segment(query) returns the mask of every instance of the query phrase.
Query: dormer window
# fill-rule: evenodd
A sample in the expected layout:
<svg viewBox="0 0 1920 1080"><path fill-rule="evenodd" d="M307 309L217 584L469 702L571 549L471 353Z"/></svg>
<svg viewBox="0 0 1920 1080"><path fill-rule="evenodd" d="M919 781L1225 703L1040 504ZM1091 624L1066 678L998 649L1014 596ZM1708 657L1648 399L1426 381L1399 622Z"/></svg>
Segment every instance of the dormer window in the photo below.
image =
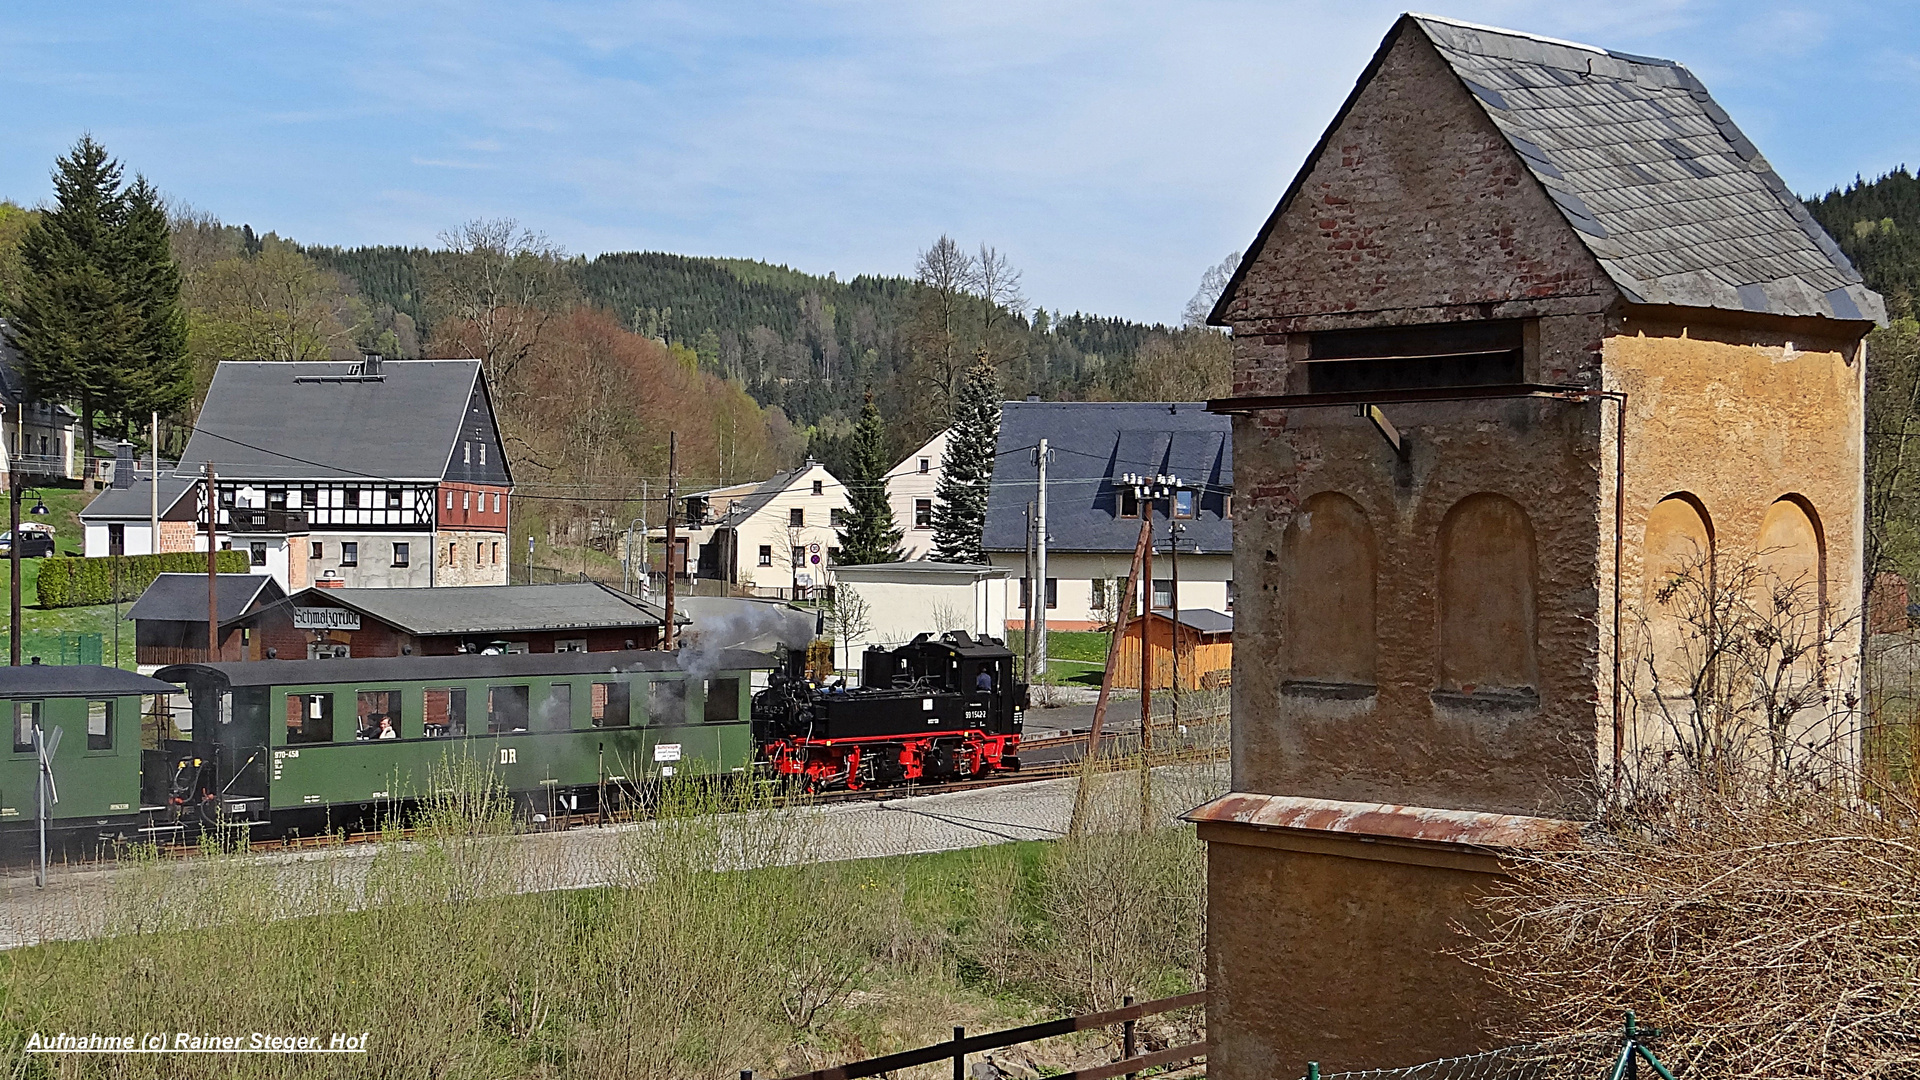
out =
<svg viewBox="0 0 1920 1080"><path fill-rule="evenodd" d="M919 457L917 464L917 471L921 474L926 474L930 473L930 458L926 457Z"/></svg>
<svg viewBox="0 0 1920 1080"><path fill-rule="evenodd" d="M1172 507L1173 517L1187 519L1195 518L1195 492L1190 489L1182 489L1174 492Z"/></svg>
<svg viewBox="0 0 1920 1080"><path fill-rule="evenodd" d="M1119 490L1118 517L1129 518L1138 517L1140 513L1137 496L1132 488L1123 488Z"/></svg>

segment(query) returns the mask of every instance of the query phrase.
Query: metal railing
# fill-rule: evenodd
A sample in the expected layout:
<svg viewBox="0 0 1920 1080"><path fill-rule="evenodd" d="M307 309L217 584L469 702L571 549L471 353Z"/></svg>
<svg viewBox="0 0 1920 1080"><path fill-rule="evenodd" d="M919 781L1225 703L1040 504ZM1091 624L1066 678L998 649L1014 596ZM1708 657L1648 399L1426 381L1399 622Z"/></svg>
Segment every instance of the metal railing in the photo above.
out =
<svg viewBox="0 0 1920 1080"><path fill-rule="evenodd" d="M1136 1054L1135 1023L1141 1018L1207 1004L1206 990L1135 1005L1129 997L1121 1008L968 1037L962 1027L954 1027L954 1040L792 1076L784 1080L856 1080L944 1060L952 1060L954 1080L966 1077L966 1056L1062 1035L1120 1025L1122 1029L1122 1058L1115 1062L1055 1075L1053 1080L1104 1080L1157 1067L1206 1057L1208 1047L1204 1042L1172 1047L1146 1054ZM742 1080L752 1080L752 1070L742 1072Z"/></svg>

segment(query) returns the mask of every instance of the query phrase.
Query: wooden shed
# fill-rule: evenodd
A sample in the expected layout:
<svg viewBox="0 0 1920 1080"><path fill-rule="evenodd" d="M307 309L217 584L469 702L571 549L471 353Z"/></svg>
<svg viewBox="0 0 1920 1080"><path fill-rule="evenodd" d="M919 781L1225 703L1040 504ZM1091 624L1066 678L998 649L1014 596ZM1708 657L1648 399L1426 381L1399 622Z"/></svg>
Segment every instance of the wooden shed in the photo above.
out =
<svg viewBox="0 0 1920 1080"><path fill-rule="evenodd" d="M1141 668L1141 639L1144 626L1147 637L1154 689L1165 689L1173 687L1173 646L1177 622L1181 687L1188 690L1225 685L1232 667L1233 616L1213 609L1180 609L1176 622L1170 609L1155 610L1145 619L1135 618L1127 627L1116 662L1113 686L1121 688L1139 688Z"/></svg>

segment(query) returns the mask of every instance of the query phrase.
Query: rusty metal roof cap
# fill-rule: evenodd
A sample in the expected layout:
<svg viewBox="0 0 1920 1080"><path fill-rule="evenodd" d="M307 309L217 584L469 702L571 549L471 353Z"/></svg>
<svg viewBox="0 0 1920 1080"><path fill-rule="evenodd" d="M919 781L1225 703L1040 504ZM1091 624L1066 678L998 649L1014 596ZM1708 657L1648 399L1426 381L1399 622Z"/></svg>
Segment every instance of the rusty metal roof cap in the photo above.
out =
<svg viewBox="0 0 1920 1080"><path fill-rule="evenodd" d="M1197 824L1232 824L1268 829L1345 834L1368 838L1489 848L1534 849L1576 843L1583 824L1559 819L1471 811L1236 792L1231 792L1190 811L1184 819Z"/></svg>

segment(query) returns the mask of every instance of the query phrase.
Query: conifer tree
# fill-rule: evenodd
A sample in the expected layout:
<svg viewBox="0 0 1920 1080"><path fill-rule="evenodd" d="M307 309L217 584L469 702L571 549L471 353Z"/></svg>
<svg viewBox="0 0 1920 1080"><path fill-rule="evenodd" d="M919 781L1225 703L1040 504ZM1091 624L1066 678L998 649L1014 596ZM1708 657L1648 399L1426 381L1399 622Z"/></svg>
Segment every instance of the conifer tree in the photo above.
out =
<svg viewBox="0 0 1920 1080"><path fill-rule="evenodd" d="M983 535L991 480L997 448L1000 406L996 372L983 353L967 372L952 413L950 433L942 461L942 473L935 490L933 556L940 561L984 564Z"/></svg>
<svg viewBox="0 0 1920 1080"><path fill-rule="evenodd" d="M895 523L885 484L888 460L885 454L885 424L870 392L866 398L851 441L847 476L843 478L849 489L850 505L844 527L840 531L841 562L848 566L901 561L902 554L897 547L904 533Z"/></svg>
<svg viewBox="0 0 1920 1080"><path fill-rule="evenodd" d="M185 326L179 298L179 275L171 257L168 224L156 193L143 177L123 190L121 166L90 136L83 136L69 153L55 161L55 202L27 231L20 244L23 278L18 295L6 305L7 334L20 353L21 375L40 398L79 406L90 480L94 433L102 416L113 417L124 431L130 419L152 409L170 409L184 402L190 390L185 353Z"/></svg>

